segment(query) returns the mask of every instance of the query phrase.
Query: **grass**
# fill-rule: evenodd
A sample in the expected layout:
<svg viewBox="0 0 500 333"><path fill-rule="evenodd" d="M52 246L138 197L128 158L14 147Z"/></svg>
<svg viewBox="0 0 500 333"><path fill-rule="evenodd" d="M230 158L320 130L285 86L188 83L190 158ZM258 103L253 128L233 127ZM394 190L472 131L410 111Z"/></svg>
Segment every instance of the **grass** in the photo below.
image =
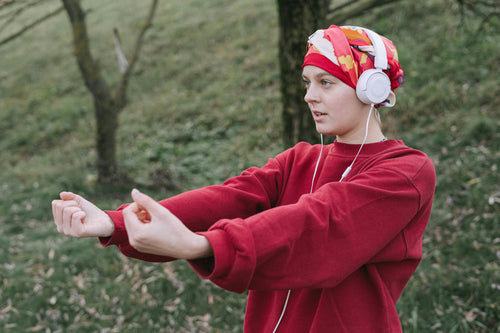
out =
<svg viewBox="0 0 500 333"><path fill-rule="evenodd" d="M218 183L252 165L261 165L282 149L277 54L277 12L273 1L190 0L172 4L161 2L152 28L149 32L129 92L130 103L121 115L118 136L120 166L136 183L104 188L95 184L94 120L91 100L82 83L72 52L70 26L64 13L0 49L0 237L0 330L7 332L222 332L241 331L246 296L226 292L197 277L186 263L155 264L124 258L115 248L102 249L95 239L74 240L58 234L51 221L50 202L63 189L79 192L107 210L129 200L130 187L142 184L158 199L201 186ZM405 332L500 332L500 193L498 167L500 163L499 106L500 98L497 59L499 52L498 19L494 19L478 34L479 18L470 14L462 18L454 1L435 0L424 3L409 1L363 16L350 23L368 26L390 37L398 47L406 79L398 94L398 104L393 110L381 112L388 137L403 138L407 144L427 152L435 163L438 179L434 208L424 239L424 259L397 304ZM111 84L118 79L112 43L112 27L118 26L126 50L132 46L135 34L147 11L147 4L135 1L108 2L85 0L92 48ZM47 10L58 5L58 1L46 1ZM19 18L28 22L33 13Z"/></svg>

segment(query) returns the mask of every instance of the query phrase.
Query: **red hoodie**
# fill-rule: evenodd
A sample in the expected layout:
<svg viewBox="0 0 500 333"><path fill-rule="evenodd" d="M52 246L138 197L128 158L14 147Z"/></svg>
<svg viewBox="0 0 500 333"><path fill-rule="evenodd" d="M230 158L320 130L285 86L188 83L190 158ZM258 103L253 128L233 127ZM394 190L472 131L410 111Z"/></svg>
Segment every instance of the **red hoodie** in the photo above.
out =
<svg viewBox="0 0 500 333"><path fill-rule="evenodd" d="M404 287L415 270L422 257L422 236L430 215L435 184L435 170L429 158L423 153L405 146L402 141L389 140L365 145L351 171L343 182L338 182L345 169L351 164L360 146L337 143L322 147L301 143L272 159L262 168L251 168L222 184L187 192L160 202L191 229L207 237L214 251L214 257L189 261L196 272L224 289L240 293L250 289L244 326L245 332L273 332L283 310L289 289L290 296L277 332L402 332L401 326L395 305ZM171 258L140 253L130 246L119 207L118 211L108 211L115 224L115 231L112 237L100 240L105 246L116 244L125 255L149 261L165 261ZM312 193L311 188L315 166L321 149L324 153L319 164Z"/></svg>

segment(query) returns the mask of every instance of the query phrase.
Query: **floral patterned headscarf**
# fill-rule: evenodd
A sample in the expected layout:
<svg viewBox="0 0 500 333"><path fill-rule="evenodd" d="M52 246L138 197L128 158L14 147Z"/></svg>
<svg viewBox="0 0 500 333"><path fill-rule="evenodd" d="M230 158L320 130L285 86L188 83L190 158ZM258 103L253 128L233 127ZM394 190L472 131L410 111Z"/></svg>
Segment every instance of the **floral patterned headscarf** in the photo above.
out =
<svg viewBox="0 0 500 333"><path fill-rule="evenodd" d="M347 26L338 26L332 25L327 29L323 30L319 30L309 37L308 47L302 67L308 65L312 65L320 68L335 76L354 89L362 72L368 69L375 68L374 63L374 49L370 40L366 32L361 27ZM387 55L388 65L388 69L383 71L388 75L391 82L391 90L393 91L403 83L403 71L398 60L398 52L390 39L380 36L385 46ZM312 40L314 35L314 46Z"/></svg>

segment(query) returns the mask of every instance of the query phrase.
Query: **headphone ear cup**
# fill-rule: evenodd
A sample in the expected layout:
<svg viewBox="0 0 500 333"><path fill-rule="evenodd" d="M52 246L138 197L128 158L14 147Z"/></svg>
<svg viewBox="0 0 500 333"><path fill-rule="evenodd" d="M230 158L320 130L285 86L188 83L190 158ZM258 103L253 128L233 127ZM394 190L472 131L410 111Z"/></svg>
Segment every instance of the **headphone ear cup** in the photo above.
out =
<svg viewBox="0 0 500 333"><path fill-rule="evenodd" d="M363 103L368 104L378 104L384 102L387 98L391 92L391 85L389 77L383 72L379 69L368 69L362 73L358 80L356 87L356 93L358 97Z"/></svg>

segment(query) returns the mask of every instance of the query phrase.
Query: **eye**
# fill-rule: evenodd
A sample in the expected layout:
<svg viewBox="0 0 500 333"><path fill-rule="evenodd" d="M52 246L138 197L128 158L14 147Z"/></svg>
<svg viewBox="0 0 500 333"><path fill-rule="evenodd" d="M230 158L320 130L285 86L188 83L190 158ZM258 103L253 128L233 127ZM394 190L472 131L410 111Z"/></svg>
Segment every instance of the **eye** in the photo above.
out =
<svg viewBox="0 0 500 333"><path fill-rule="evenodd" d="M310 84L311 84L310 81L309 81L305 79L303 79L304 84L306 88L309 88Z"/></svg>
<svg viewBox="0 0 500 333"><path fill-rule="evenodd" d="M331 85L333 83L327 80L321 80L321 82L322 86L327 87Z"/></svg>

